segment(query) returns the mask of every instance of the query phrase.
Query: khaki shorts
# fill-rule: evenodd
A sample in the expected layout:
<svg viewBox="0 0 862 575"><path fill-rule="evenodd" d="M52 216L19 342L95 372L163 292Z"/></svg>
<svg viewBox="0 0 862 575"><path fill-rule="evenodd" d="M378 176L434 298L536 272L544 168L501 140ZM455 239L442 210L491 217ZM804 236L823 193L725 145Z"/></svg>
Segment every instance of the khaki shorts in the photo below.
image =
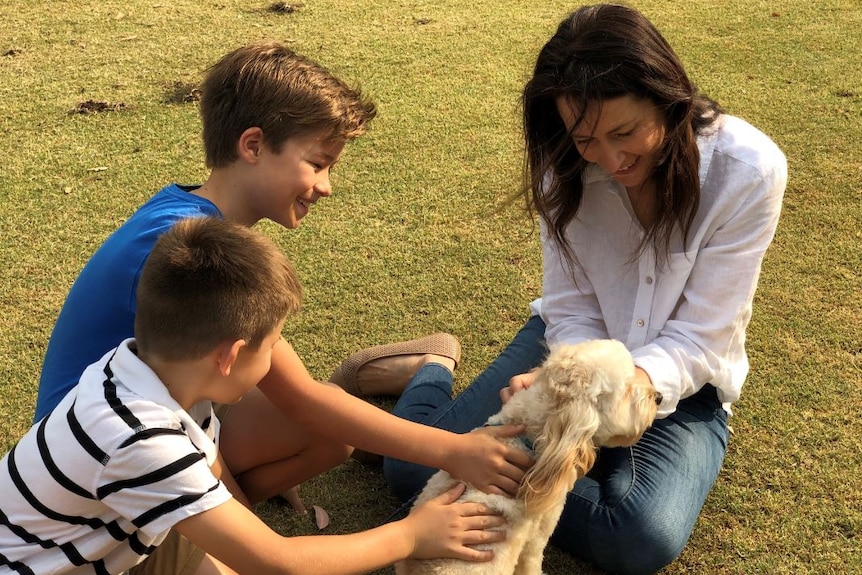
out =
<svg viewBox="0 0 862 575"><path fill-rule="evenodd" d="M166 538L146 560L128 571L128 575L191 575L195 573L201 564L205 555L205 551L197 547L184 537L174 530L171 530Z"/></svg>

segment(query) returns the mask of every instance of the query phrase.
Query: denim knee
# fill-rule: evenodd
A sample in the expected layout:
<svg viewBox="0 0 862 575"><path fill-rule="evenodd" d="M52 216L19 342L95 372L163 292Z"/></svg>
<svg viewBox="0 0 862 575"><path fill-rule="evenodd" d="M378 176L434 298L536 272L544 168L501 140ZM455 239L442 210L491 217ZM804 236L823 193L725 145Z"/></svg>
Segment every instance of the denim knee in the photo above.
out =
<svg viewBox="0 0 862 575"><path fill-rule="evenodd" d="M624 548L612 539L601 558L596 559L596 566L610 573L616 573L622 575L645 575L655 573L668 565L678 557L687 543L690 534L686 529L680 530L677 525L660 525L650 520L649 524L641 524L638 530L641 534L633 547L628 545Z"/></svg>
<svg viewBox="0 0 862 575"><path fill-rule="evenodd" d="M691 531L671 513L627 513L619 509L607 509L603 521L590 521L590 531L578 534L565 527L565 516L551 540L554 545L564 551L587 562L608 573L623 575L641 575L655 573L672 562L682 551L688 540Z"/></svg>
<svg viewBox="0 0 862 575"><path fill-rule="evenodd" d="M384 457L382 469L384 477L392 492L400 501L405 502L411 499L422 489L430 478L437 470L432 468L393 458Z"/></svg>
<svg viewBox="0 0 862 575"><path fill-rule="evenodd" d="M719 472L726 450L726 417L713 391L707 390L703 396L684 401L675 414L657 421L632 448L602 450L594 468L587 476L578 480L570 493L552 541L563 550L610 573L631 574L654 573L669 564L682 552L693 530L703 504Z"/></svg>

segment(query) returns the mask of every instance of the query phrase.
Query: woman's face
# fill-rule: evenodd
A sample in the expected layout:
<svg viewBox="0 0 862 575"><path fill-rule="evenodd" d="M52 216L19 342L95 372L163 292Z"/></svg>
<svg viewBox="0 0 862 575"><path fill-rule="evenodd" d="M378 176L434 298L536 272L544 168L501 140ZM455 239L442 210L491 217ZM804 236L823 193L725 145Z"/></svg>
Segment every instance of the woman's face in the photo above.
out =
<svg viewBox="0 0 862 575"><path fill-rule="evenodd" d="M560 96L556 102L558 111L578 151L585 160L597 165L607 172L618 182L627 188L638 188L650 178L654 161L662 146L666 132L664 114L650 101L629 95L588 105L582 121L576 125L581 112L575 101Z"/></svg>

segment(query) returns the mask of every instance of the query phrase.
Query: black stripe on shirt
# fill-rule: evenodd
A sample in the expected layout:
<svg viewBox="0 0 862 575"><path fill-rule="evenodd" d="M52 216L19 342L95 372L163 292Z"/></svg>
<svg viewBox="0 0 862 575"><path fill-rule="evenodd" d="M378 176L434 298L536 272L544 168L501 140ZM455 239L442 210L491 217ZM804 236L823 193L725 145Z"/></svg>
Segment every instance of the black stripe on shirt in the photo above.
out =
<svg viewBox="0 0 862 575"><path fill-rule="evenodd" d="M35 575L34 571L24 564L19 561L10 562L8 558L0 552L0 566L7 566L13 570L21 575Z"/></svg>
<svg viewBox="0 0 862 575"><path fill-rule="evenodd" d="M156 546L143 544L135 531L130 534L124 531L115 520L108 524L96 519L86 520L82 518L63 515L52 511L40 503L25 486L22 490L23 482L15 464L13 449L8 456L9 473L22 495L33 508L48 518L73 524L89 526L93 529L104 528L109 535L118 542L126 541L132 551L141 556L147 556L155 550ZM52 540L44 540L29 532L24 528L10 522L7 516L0 509L0 525L4 525L21 540L29 544L36 544L45 549L58 548L64 553L69 561L75 565L82 565L87 563L74 546L70 543L59 544ZM110 575L103 563L100 559L93 564L95 571L102 575ZM25 565L19 563L20 569L16 568L14 563L8 565L23 575L33 572Z"/></svg>
<svg viewBox="0 0 862 575"><path fill-rule="evenodd" d="M121 449L129 446L139 441L144 440L161 435L173 435L186 437L186 435L182 430L167 428L147 428L135 433L123 442L117 449Z"/></svg>
<svg viewBox="0 0 862 575"><path fill-rule="evenodd" d="M103 485L97 489L97 497L100 501L111 494L124 489L134 488L155 483L169 478L203 460L204 456L198 452L193 454L189 454L175 461L170 464L136 478L126 479Z"/></svg>
<svg viewBox="0 0 862 575"><path fill-rule="evenodd" d="M76 525L85 525L94 530L104 528L116 541L122 541L127 539L131 536L123 530L116 521L107 523L97 518L87 518L62 514L51 509L38 500L25 484L15 463L15 450L14 448L7 454L7 460L9 475L21 495L33 509L49 519Z"/></svg>
<svg viewBox="0 0 862 575"><path fill-rule="evenodd" d="M93 495L85 489L73 481L60 470L50 453L45 436L45 428L50 415L42 420L37 430L37 442L41 458L47 470L55 481L61 486L73 493L83 498L90 499L96 499Z"/></svg>
<svg viewBox="0 0 862 575"><path fill-rule="evenodd" d="M216 481L215 485L203 493L183 495L170 501L167 501L155 507L135 518L132 522L138 529L162 516L193 503L219 487L220 483Z"/></svg>
<svg viewBox="0 0 862 575"><path fill-rule="evenodd" d="M6 526L8 530L25 543L32 545L37 545L45 549L59 548L66 557L69 562L76 566L81 566L90 563L79 553L77 549L72 543L68 542L58 545L55 541L42 539L19 525L11 523L5 514L0 510L0 525Z"/></svg>
<svg viewBox="0 0 862 575"><path fill-rule="evenodd" d="M87 451L91 456L103 466L107 464L110 458L107 453L101 450L96 444L86 433L83 429L74 413L76 403L74 401L67 414L67 422L73 435L79 443L83 449Z"/></svg>
<svg viewBox="0 0 862 575"><path fill-rule="evenodd" d="M92 563L92 565L97 575L111 575L111 574L106 567L103 559L100 559Z"/></svg>
<svg viewBox="0 0 862 575"><path fill-rule="evenodd" d="M152 553L158 547L154 545L147 546L143 544L134 532L129 538L128 544L132 551L136 553L141 556L146 556Z"/></svg>
<svg viewBox="0 0 862 575"><path fill-rule="evenodd" d="M107 402L113 411L134 431L139 431L145 428L140 420L124 405L117 395L117 388L113 381L114 374L110 367L110 363L114 356L112 356L110 360L106 363L103 369L107 379L103 381L104 396Z"/></svg>

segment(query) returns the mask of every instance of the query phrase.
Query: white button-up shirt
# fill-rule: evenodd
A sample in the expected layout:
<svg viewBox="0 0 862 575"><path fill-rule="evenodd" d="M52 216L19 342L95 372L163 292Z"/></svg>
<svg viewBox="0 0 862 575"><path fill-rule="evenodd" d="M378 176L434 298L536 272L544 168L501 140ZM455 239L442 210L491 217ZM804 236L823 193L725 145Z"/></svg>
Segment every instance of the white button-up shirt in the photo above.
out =
<svg viewBox="0 0 862 575"><path fill-rule="evenodd" d="M573 247L577 260L571 271L550 236L545 221L541 222L544 273L542 298L530 304L534 313L540 314L547 326L545 337L549 345L598 338L612 338L623 342L632 354L636 365L644 369L663 398L658 417L672 413L680 400L692 395L710 382L727 408L738 398L749 367L744 345L745 331L752 313L752 302L764 254L775 233L787 179L787 162L782 152L767 136L739 118L724 115L710 132L699 137L701 198L685 247L680 236L673 239L666 263L660 263L651 247L635 258L644 231L632 208L626 190L598 166L590 166L584 175L584 194L578 213L565 231L565 239Z"/></svg>

